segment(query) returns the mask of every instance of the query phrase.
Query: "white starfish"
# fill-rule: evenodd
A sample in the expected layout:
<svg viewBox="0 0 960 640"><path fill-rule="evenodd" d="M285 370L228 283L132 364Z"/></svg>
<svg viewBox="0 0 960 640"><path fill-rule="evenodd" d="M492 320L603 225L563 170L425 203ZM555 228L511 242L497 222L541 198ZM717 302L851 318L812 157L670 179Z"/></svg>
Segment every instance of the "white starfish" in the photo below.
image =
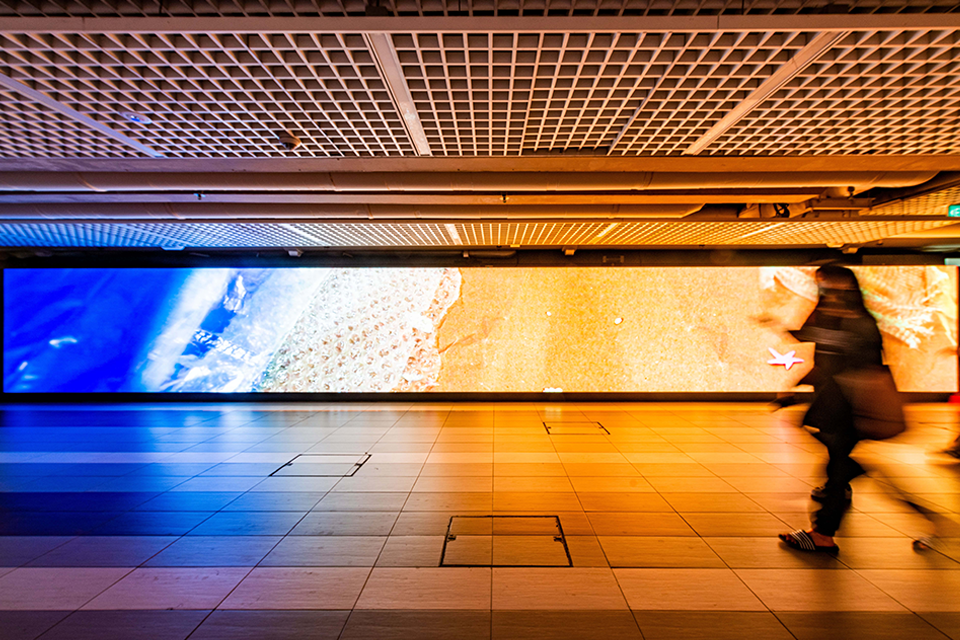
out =
<svg viewBox="0 0 960 640"><path fill-rule="evenodd" d="M804 363L804 360L799 358L795 358L796 351L792 350L782 355L772 348L768 348L769 352L775 357L767 361L768 364L775 366L782 365L789 371L794 364Z"/></svg>

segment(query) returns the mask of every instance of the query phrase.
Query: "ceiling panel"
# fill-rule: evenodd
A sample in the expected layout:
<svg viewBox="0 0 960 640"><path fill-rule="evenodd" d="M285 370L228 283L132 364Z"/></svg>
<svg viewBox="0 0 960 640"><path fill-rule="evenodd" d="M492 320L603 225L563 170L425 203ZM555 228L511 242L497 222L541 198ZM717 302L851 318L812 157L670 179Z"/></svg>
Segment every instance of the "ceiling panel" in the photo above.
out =
<svg viewBox="0 0 960 640"><path fill-rule="evenodd" d="M0 72L166 155L176 157L324 157L413 155L413 148L363 37L356 34L123 35L107 34L9 35L0 35ZM286 152L278 145L277 133L290 129L304 144L298 151ZM149 118L150 124L133 123L122 114L133 112ZM100 157L114 157L116 149L103 149Z"/></svg>
<svg viewBox="0 0 960 640"><path fill-rule="evenodd" d="M409 90L415 110L406 119L421 123L432 155L444 157L575 153L587 155L679 156L751 96L767 79L788 69L819 34L813 30L642 32L457 32L393 33L392 41L403 77L386 77L362 33L37 33L0 35L0 72L166 156L179 158L396 157L417 155L393 96ZM708 146L703 153L717 155L958 154L960 133L960 30L856 31L825 52ZM68 126L40 128L36 136L25 139L0 128L0 147L7 156L69 157L93 153L102 158L130 154L124 147L81 138L64 145ZM304 142L296 151L283 150L276 135L288 129ZM151 121L147 124L130 121L131 112Z"/></svg>
<svg viewBox="0 0 960 640"><path fill-rule="evenodd" d="M539 152L584 151L602 154L663 155L680 153L809 41L811 34L795 32L697 33L453 33L394 35L394 43L434 155L516 155Z"/></svg>
<svg viewBox="0 0 960 640"><path fill-rule="evenodd" d="M72 119L52 111L41 104L24 98L21 94L5 90L0 86L0 157L85 157L89 158L104 157L146 157L138 151Z"/></svg>
<svg viewBox="0 0 960 640"><path fill-rule="evenodd" d="M708 148L705 153L745 155L824 154L952 154L960 152L960 32L949 31L920 31L854 32L805 69Z"/></svg>

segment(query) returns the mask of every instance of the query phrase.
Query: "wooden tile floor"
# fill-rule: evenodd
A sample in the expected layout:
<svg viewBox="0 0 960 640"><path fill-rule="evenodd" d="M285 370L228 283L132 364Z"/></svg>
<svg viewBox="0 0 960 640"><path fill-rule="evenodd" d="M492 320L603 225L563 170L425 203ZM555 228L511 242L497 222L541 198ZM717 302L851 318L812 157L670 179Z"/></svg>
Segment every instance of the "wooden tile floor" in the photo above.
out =
<svg viewBox="0 0 960 640"><path fill-rule="evenodd" d="M765 404L487 404L7 406L0 414L0 635L4 639L435 639L642 639L960 639L960 463L934 452L951 441L960 422L956 405L913 405L908 433L896 442L864 443L856 452L871 474L855 482L853 505L839 536L840 557L801 554L780 545L776 533L808 525L811 489L822 482L823 448L797 425L802 407L771 413ZM898 498L898 487L942 513L940 551L914 552L910 540L928 525ZM440 566L447 542L452 557L469 566ZM563 536L550 533L558 517Z"/></svg>

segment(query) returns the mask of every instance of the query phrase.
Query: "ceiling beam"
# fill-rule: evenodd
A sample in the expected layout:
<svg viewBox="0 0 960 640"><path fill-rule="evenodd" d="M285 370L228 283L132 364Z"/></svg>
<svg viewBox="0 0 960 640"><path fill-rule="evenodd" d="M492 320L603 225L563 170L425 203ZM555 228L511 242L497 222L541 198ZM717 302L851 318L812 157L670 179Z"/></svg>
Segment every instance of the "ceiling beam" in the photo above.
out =
<svg viewBox="0 0 960 640"><path fill-rule="evenodd" d="M364 38L372 53L377 66L404 124L405 129L416 151L418 156L431 156L432 152L421 122L416 105L405 78L400 61L390 35L382 32L364 33Z"/></svg>
<svg viewBox="0 0 960 640"><path fill-rule="evenodd" d="M801 189L852 188L857 192L876 187L895 188L921 184L935 178L936 172L857 172L843 171L821 172L723 172L709 173L679 172L602 172L586 170L575 174L525 171L503 172L424 172L380 173L371 171L348 173L278 173L198 172L194 174L171 173L15 172L0 172L0 191L17 192L157 192L166 191L191 193L222 192L355 193L451 193L476 192L499 194L561 192L570 193L638 192L722 189L732 192L770 189L776 192Z"/></svg>
<svg viewBox="0 0 960 640"><path fill-rule="evenodd" d="M839 31L862 30L960 30L960 13L928 13L918 14L879 14L766 15L758 16L729 15L707 16L568 16L524 17L510 16L488 17L401 16L395 17L193 17L47 18L21 18L4 16L0 32L6 34L55 33L74 34L224 34L247 33L279 34L332 33L503 33L670 32Z"/></svg>
<svg viewBox="0 0 960 640"><path fill-rule="evenodd" d="M0 73L0 86L20 94L32 101L39 103L60 114L138 151L154 158L162 158L163 154L93 119L37 90L30 87L26 84L4 74Z"/></svg>
<svg viewBox="0 0 960 640"><path fill-rule="evenodd" d="M960 155L935 155L733 156L584 156L555 154L494 157L363 157L341 158L160 158L0 158L0 172L77 172L166 173L303 173L318 172L343 173L366 172L400 173L411 172L604 172L661 172L684 173L747 172L923 172L960 171Z"/></svg>
<svg viewBox="0 0 960 640"><path fill-rule="evenodd" d="M634 205L543 207L428 206L424 207L375 205L370 206L278 205L198 205L194 203L167 203L163 204L95 205L0 205L0 224L12 219L40 222L74 224L81 220L114 221L145 220L176 222L217 221L221 223L267 220L276 222L317 221L376 221L396 223L426 222L436 220L474 221L479 220L510 221L518 219L557 223L573 218L584 220L681 219L703 208L700 204L669 204L653 206Z"/></svg>
<svg viewBox="0 0 960 640"><path fill-rule="evenodd" d="M231 204L364 205L440 207L471 205L491 208L545 206L685 204L690 203L798 203L817 198L825 189L792 187L777 189L708 189L665 191L605 193L565 193L561 192L521 193L458 192L450 193L340 193L289 193L275 192L263 193L205 192L201 194L185 192L142 193L117 192L83 193L71 192L37 193L0 192L0 204L49 205L173 203Z"/></svg>
<svg viewBox="0 0 960 640"><path fill-rule="evenodd" d="M741 120L776 92L848 35L849 31L829 31L817 35L788 61L780 67L736 106L684 151L684 155L696 155L732 128Z"/></svg>

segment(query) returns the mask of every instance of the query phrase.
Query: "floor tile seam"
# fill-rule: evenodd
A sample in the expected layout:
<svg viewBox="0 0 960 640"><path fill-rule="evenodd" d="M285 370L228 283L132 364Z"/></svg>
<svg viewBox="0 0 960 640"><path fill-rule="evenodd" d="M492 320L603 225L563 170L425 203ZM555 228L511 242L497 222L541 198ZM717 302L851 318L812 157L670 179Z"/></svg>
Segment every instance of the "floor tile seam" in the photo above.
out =
<svg viewBox="0 0 960 640"><path fill-rule="evenodd" d="M239 429L243 428L244 425L237 425L222 432L205 439L197 442L183 452L188 452L199 446L213 442ZM251 444L239 453L242 453L278 434L272 434L271 436L267 437L262 440ZM285 427L283 431L287 430L290 427Z"/></svg>
<svg viewBox="0 0 960 640"><path fill-rule="evenodd" d="M736 573L736 568L731 565L710 543L708 537L700 536L698 534L698 537L703 543L723 564L726 569L733 573Z"/></svg>
<svg viewBox="0 0 960 640"><path fill-rule="evenodd" d="M924 614L931 614L944 613L942 612L910 612L915 616L927 624L943 636L944 640L950 640L956 637L950 635L944 630L939 627L935 622L924 617Z"/></svg>
<svg viewBox="0 0 960 640"><path fill-rule="evenodd" d="M208 611L206 615L201 619L191 632L188 634L184 640L188 640L206 621L214 612L218 610L219 606L224 603L229 596L234 592L253 571L257 567L255 566L249 568L248 572L244 575L216 605Z"/></svg>
<svg viewBox="0 0 960 640"><path fill-rule="evenodd" d="M845 569L825 569L813 568L811 569L801 569L807 571L849 571L856 574L861 579L880 592L908 612L916 615L918 612L912 609L893 595L885 590L879 585L875 583L861 573L862 569L855 569L851 568ZM752 569L741 569L733 571L742 582L743 580L737 571L751 570ZM820 613L824 609L811 610L812 613ZM798 613L795 611L781 611L781 613ZM891 571L888 568L881 571ZM910 569L905 570L910 572Z"/></svg>
<svg viewBox="0 0 960 640"><path fill-rule="evenodd" d="M51 631L56 627L69 618L77 612L76 610L72 611L59 610L60 613L67 613L63 617L54 622L39 633L33 637L33 640L40 640L42 636Z"/></svg>
<svg viewBox="0 0 960 640"><path fill-rule="evenodd" d="M127 571L122 575L84 602L78 607L71 612L71 614L81 610L97 598L116 585L135 571L137 567L111 567L109 568L127 569Z"/></svg>
<svg viewBox="0 0 960 640"><path fill-rule="evenodd" d="M152 555L138 564L134 566L134 569L146 568L146 564L155 557L161 553L172 545L186 537L186 534L179 536L170 536L176 539L168 543L162 548ZM130 536L133 537L149 537L147 536ZM162 537L160 536L148 536L151 537ZM84 538L88 536L80 536ZM94 566L89 568L95 568Z"/></svg>
<svg viewBox="0 0 960 640"><path fill-rule="evenodd" d="M413 491L407 492L407 494L403 504L397 513L389 531L384 538L384 542L379 551L376 559L371 566L371 573L372 571L372 567L376 567L385 549L390 537L393 536L393 533L396 528L400 518L403 513L407 503L412 495ZM358 513L373 513L370 511L361 511ZM350 512L342 512L346 514Z"/></svg>
<svg viewBox="0 0 960 640"><path fill-rule="evenodd" d="M632 614L629 600L620 581L617 576L614 568L607 557L606 552L603 547L599 542L599 538L597 538L600 547L608 564L607 568L612 576L625 605L627 610L631 612L631 616L642 638L643 638L643 633L636 616Z"/></svg>
<svg viewBox="0 0 960 640"><path fill-rule="evenodd" d="M353 616L355 611L358 611L354 608L352 608L346 612L348 613L344 619L344 622L337 636L337 640L342 640L344 634L352 616ZM362 594L362 588L361 591Z"/></svg>
<svg viewBox="0 0 960 640"><path fill-rule="evenodd" d="M584 514L584 517L589 524L592 533L594 538L604 554L604 558L609 568L609 560L606 556L606 552L602 550L602 546L599 542L599 538L597 534L593 523L587 515L578 492L577 493L574 487L573 492L576 497L577 503L580 509L580 512ZM573 484L568 471L561 458L560 463L564 470L567 481L573 489ZM559 458L559 452L556 451L555 441L551 438L550 442L554 449ZM558 523L560 522L559 516L557 517ZM573 566L572 559L571 555L571 566ZM491 598L491 607L493 601ZM568 552L569 554L569 547Z"/></svg>
<svg viewBox="0 0 960 640"><path fill-rule="evenodd" d="M211 436L198 442L192 443L187 447L179 451L171 453L170 455L156 462L163 464L166 460L182 453L188 453L193 448L209 442L224 435L226 435L242 427L244 425L238 425L234 427L230 428L225 431L214 436ZM190 427L182 427L186 429Z"/></svg>
<svg viewBox="0 0 960 640"><path fill-rule="evenodd" d="M288 537L290 533L310 512L308 510L301 518L287 533L282 536L279 536L276 542L251 568L251 574L254 569L260 568L265 559Z"/></svg>
<svg viewBox="0 0 960 640"><path fill-rule="evenodd" d="M50 553L74 540L78 539L86 536L65 536L70 539L64 541L58 545L41 554L40 555L30 559L14 568L14 569L25 568L29 568L30 563L40 559ZM46 537L44 536L21 536L24 537L28 537L32 538L37 537Z"/></svg>
<svg viewBox="0 0 960 640"><path fill-rule="evenodd" d="M742 444L750 444L748 443L738 443L727 439L718 434L712 434L718 438L724 443L732 446L738 449L738 450L755 458L760 462L763 463L764 461L756 456L754 452L747 451L740 446Z"/></svg>
<svg viewBox="0 0 960 640"><path fill-rule="evenodd" d="M494 630L493 613L495 593L494 584L494 568L491 566L490 571L490 579L489 590L490 594L489 598L490 606L489 627L491 640L494 636ZM493 556L492 539L491 542L491 565L493 564ZM559 525L559 518L556 519Z"/></svg>
<svg viewBox="0 0 960 640"><path fill-rule="evenodd" d="M142 512L131 509L125 511L119 512L114 517L102 522L95 528L91 530L89 534L82 534L75 537L87 537L96 536L97 532L115 521L129 514L134 513L146 514L149 513L169 513L167 512ZM186 532L178 537L186 536L191 531L200 526L218 512L187 512L190 513L208 513L207 517ZM139 534L128 534L135 537ZM98 512L89 512L93 514Z"/></svg>
<svg viewBox="0 0 960 640"><path fill-rule="evenodd" d="M677 511L677 514L694 533L696 538L700 540L724 565L727 569L736 574L736 569L729 564L712 546L707 539L709 537L726 537L724 536L704 536L685 518L683 514ZM763 601L754 593L755 597L762 603ZM759 538L764 538L767 536L755 536ZM779 518L776 518L782 522L784 521ZM743 582L739 575L737 577ZM787 528L789 525L784 524ZM753 593L751 588L751 593Z"/></svg>
<svg viewBox="0 0 960 640"><path fill-rule="evenodd" d="M271 550L271 553L274 548L282 542L286 537L290 536L293 530L302 523L305 518L312 513L314 508L328 495L334 490L332 488L324 493L310 509L302 513L301 517L287 530L287 532L279 536L280 538ZM268 512L252 512L232 511L226 513L270 513ZM215 515L223 512L223 508L213 514ZM265 559L266 555L256 564L258 564ZM241 494L237 499L241 497L246 494ZM271 537L269 534L262 537ZM244 493L248 493L253 491L252 487L250 491ZM267 493L265 492L254 492L257 493ZM284 494L288 492L280 492ZM189 531L185 536L189 535ZM284 513L291 513L289 512L281 512ZM295 514L297 511L293 511ZM197 525L198 528L201 525ZM232 504L232 502L227 504Z"/></svg>
<svg viewBox="0 0 960 640"><path fill-rule="evenodd" d="M424 461L419 467L415 478L411 486L410 491L406 492L406 497L403 504L397 513L397 515L391 526L390 530L387 534L385 541L379 552L376 560L372 566L375 567L379 561L382 555L390 536L392 536L397 524L409 501L420 478L423 477L423 471L429 457L437 443L443 426L441 426ZM450 413L453 413L448 411L448 418Z"/></svg>

